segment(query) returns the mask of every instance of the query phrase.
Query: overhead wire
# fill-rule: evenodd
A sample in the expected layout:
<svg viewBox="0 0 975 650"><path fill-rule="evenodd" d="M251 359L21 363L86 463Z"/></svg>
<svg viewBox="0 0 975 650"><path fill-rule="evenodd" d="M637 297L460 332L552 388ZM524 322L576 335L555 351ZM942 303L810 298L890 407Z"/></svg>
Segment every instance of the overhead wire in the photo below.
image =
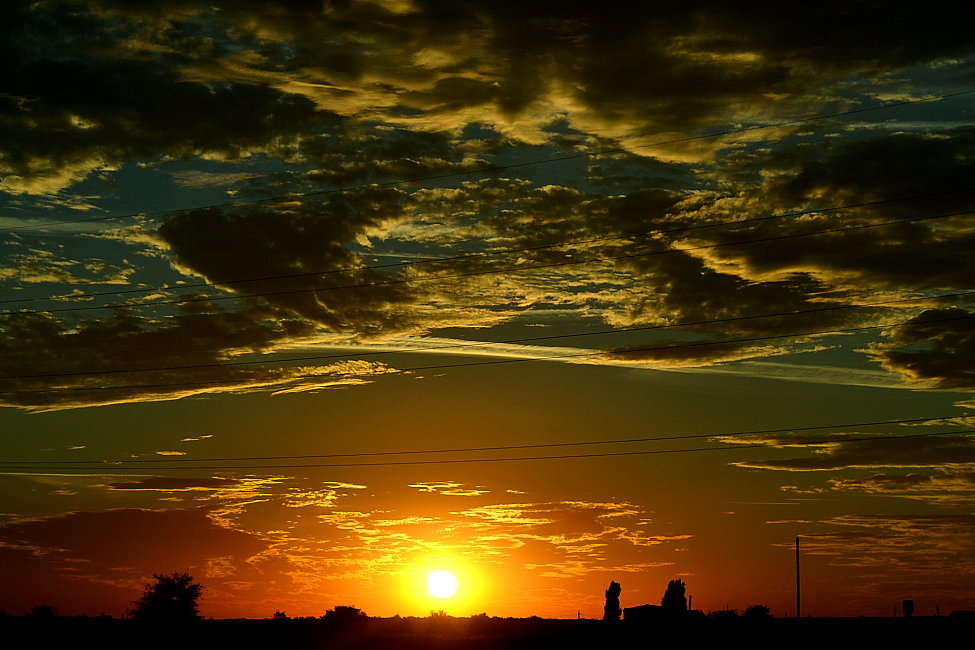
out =
<svg viewBox="0 0 975 650"><path fill-rule="evenodd" d="M102 463L117 465L156 463L178 464L208 462L230 462L360 457L480 452L565 447L640 443L710 438L722 438L820 431L828 429L853 428L887 425L917 425L927 422L935 422L952 418L957 416L946 414L924 417L837 423L825 425L734 431L730 432L623 438L618 439L471 447L359 452L320 454L223 457L147 459L129 459L118 461L94 460L44 460L34 461L2 460L0 465L25 465L42 463L48 465L64 465Z"/></svg>
<svg viewBox="0 0 975 650"><path fill-rule="evenodd" d="M908 439L950 435L966 435L975 433L975 428L957 431L935 432L879 437L844 438L839 441L834 437L811 441L806 440L783 443L744 443L723 447L702 447L671 449L637 450L614 452L598 452L575 454L558 454L539 456L520 456L460 459L446 459L333 463L250 465L206 465L186 467L163 466L159 467L145 467L143 471L229 470L331 469L431 465L445 465L504 462L638 456L725 451L745 449L812 446L842 442L886 442ZM54 469L63 472L69 470L77 472L86 471L102 472L115 470L132 472L134 468L103 465L81 467L17 466L10 468L0 461L0 470L10 469L22 472Z"/></svg>

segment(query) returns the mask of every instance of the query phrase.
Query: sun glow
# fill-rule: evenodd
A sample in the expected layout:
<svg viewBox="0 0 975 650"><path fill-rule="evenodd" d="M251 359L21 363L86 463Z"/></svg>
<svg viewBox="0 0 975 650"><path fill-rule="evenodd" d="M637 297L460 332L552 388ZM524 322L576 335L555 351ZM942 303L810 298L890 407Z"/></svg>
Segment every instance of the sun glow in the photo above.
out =
<svg viewBox="0 0 975 650"><path fill-rule="evenodd" d="M495 594L491 586L493 576L477 565L463 558L444 553L419 559L400 576L396 612L406 615L426 616L435 611L444 611L453 616L468 616L493 608Z"/></svg>
<svg viewBox="0 0 975 650"><path fill-rule="evenodd" d="M427 578L427 588L430 595L436 598L446 599L454 596L457 591L458 585L457 579L451 572L444 570L438 570L429 574Z"/></svg>

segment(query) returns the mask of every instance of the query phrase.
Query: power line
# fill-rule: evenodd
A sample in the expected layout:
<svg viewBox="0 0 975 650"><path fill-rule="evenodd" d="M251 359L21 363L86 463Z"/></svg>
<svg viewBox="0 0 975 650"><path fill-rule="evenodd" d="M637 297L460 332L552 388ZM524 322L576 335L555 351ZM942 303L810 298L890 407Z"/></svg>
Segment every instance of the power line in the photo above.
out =
<svg viewBox="0 0 975 650"><path fill-rule="evenodd" d="M644 437L618 439L477 447L424 449L369 452L271 456L228 457L153 459L131 459L119 461L78 460L2 461L1 465L27 465L40 463L50 465L70 465L82 463L104 463L116 466L150 463L184 463L312 459L327 458L460 453L528 449L638 443L709 438L719 438L804 432L841 428L913 424L948 419L955 415L941 415L927 417L845 423L799 427L738 431L715 433Z"/></svg>
<svg viewBox="0 0 975 650"><path fill-rule="evenodd" d="M693 136L689 136L628 147L614 147L556 157L503 165L489 165L481 168L419 177L300 193L291 193L263 199L236 201L163 211L145 212L27 225L3 227L0 232L41 228L59 225L69 225L127 219L139 217L153 217L184 213L211 208L234 207L300 199L316 196L322 196L378 187L393 187L415 183L488 173L532 166L627 152L631 150L665 146L811 122L911 105L941 101L975 93L973 89L928 97L886 103L877 106L860 108L799 118L768 124L734 128Z"/></svg>
<svg viewBox="0 0 975 650"><path fill-rule="evenodd" d="M262 276L232 280L222 280L216 283L224 286L268 281L314 277L343 273L349 273L461 261L573 246L646 237L653 235L664 235L732 225L737 226L775 219L796 217L824 213L967 193L975 191L975 186L935 192L783 213L745 219L724 221L606 237L564 241L551 244L480 252L466 252L459 255L372 265L365 265L299 273ZM71 299L79 299L147 293L163 290L184 290L210 288L214 283L204 282L170 287L151 286L130 289L72 294ZM47 301L50 297L31 297L0 300L0 304ZM76 311L107 308L112 306L90 306L84 307L43 310L49 312ZM181 300L135 303L136 306L147 305L176 304ZM244 296L219 297L221 299L235 299L259 296L265 294L251 294ZM211 300L217 297L209 298L194 298L189 300ZM712 204L728 195L711 200ZM24 310L16 313L38 313Z"/></svg>
<svg viewBox="0 0 975 650"><path fill-rule="evenodd" d="M780 447L775 443L755 443L753 444L737 444L726 447L704 447L673 449L606 452L536 456L522 456L491 458L418 460L402 461L377 461L346 463L282 464L265 465L239 465L227 466L221 465L182 467L145 467L146 471L193 470L285 469L348 468L460 464L572 459L707 452ZM838 442L877 442L950 435L975 434L975 429L966 430L879 437L845 438ZM69 470L102 472L116 470L132 472L134 468L99 465L94 467L70 467ZM0 469L27 471L49 470L66 471L64 467L33 466L29 467L8 467L0 462ZM835 437L818 440L789 442L788 446L813 446L837 442Z"/></svg>
<svg viewBox="0 0 975 650"><path fill-rule="evenodd" d="M410 367L399 369L403 372L412 372L426 370L521 363L595 356L593 354L647 352L743 343L752 343L785 338L800 338L812 336L861 332L889 327L911 327L936 323L975 319L975 313L963 316L857 327L794 333L713 341L704 341L658 346L630 347L622 350L592 351L525 358L501 359ZM26 394L68 392L83 392L121 390L137 388L173 388L197 386L210 386L217 388L227 383L216 380L159 384L128 384L112 386L81 386L37 389L7 390L0 391L0 395L7 394ZM319 374L306 374L282 378L288 381L305 379L322 378ZM250 383L256 386L266 385L266 379ZM220 367L225 364L216 364L211 367ZM238 382L238 385L244 385L248 382Z"/></svg>
<svg viewBox="0 0 975 650"><path fill-rule="evenodd" d="M668 254L693 252L735 246L786 240L860 230L975 214L975 210L955 212L848 226L808 232L787 234L684 248L671 248L640 253L604 256L582 260L572 260L520 266L414 278L404 278L354 284L222 296L164 300L147 303L76 307L39 310L24 310L3 313L3 317L22 316L41 313L58 313L146 306L156 306L202 302L208 303L251 298L316 293L418 283L451 279L565 267L628 259L644 258Z"/></svg>
<svg viewBox="0 0 975 650"><path fill-rule="evenodd" d="M479 348L491 345L522 343L646 331L653 331L722 324L769 318L848 310L915 302L974 296L975 291L968 291L900 299L892 299L848 305L839 305L754 315L702 320L660 325L642 326L585 332L517 338L490 342L476 342L422 347L399 351L359 351L347 353L270 359L231 361L220 363L196 364L116 369L0 376L0 380L46 378L168 371L288 363L355 357L372 356L445 350L460 350L461 355L464 349Z"/></svg>

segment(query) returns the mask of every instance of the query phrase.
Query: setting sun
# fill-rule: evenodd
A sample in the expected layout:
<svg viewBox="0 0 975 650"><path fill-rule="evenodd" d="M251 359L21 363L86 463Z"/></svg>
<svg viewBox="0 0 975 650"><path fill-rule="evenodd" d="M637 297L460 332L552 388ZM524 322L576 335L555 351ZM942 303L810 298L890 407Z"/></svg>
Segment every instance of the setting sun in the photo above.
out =
<svg viewBox="0 0 975 650"><path fill-rule="evenodd" d="M427 586L429 594L434 597L443 599L451 597L456 593L458 586L458 582L455 576L448 571L443 570L439 570L429 574L427 581Z"/></svg>

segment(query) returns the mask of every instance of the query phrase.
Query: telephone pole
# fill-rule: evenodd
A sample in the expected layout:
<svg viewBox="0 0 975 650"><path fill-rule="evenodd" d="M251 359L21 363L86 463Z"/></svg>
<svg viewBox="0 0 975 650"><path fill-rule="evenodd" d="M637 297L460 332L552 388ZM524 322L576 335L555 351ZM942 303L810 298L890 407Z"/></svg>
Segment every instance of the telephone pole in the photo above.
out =
<svg viewBox="0 0 975 650"><path fill-rule="evenodd" d="M800 570L800 540L799 536L796 536L795 543L795 571L796 593L796 619L801 618L801 593Z"/></svg>

